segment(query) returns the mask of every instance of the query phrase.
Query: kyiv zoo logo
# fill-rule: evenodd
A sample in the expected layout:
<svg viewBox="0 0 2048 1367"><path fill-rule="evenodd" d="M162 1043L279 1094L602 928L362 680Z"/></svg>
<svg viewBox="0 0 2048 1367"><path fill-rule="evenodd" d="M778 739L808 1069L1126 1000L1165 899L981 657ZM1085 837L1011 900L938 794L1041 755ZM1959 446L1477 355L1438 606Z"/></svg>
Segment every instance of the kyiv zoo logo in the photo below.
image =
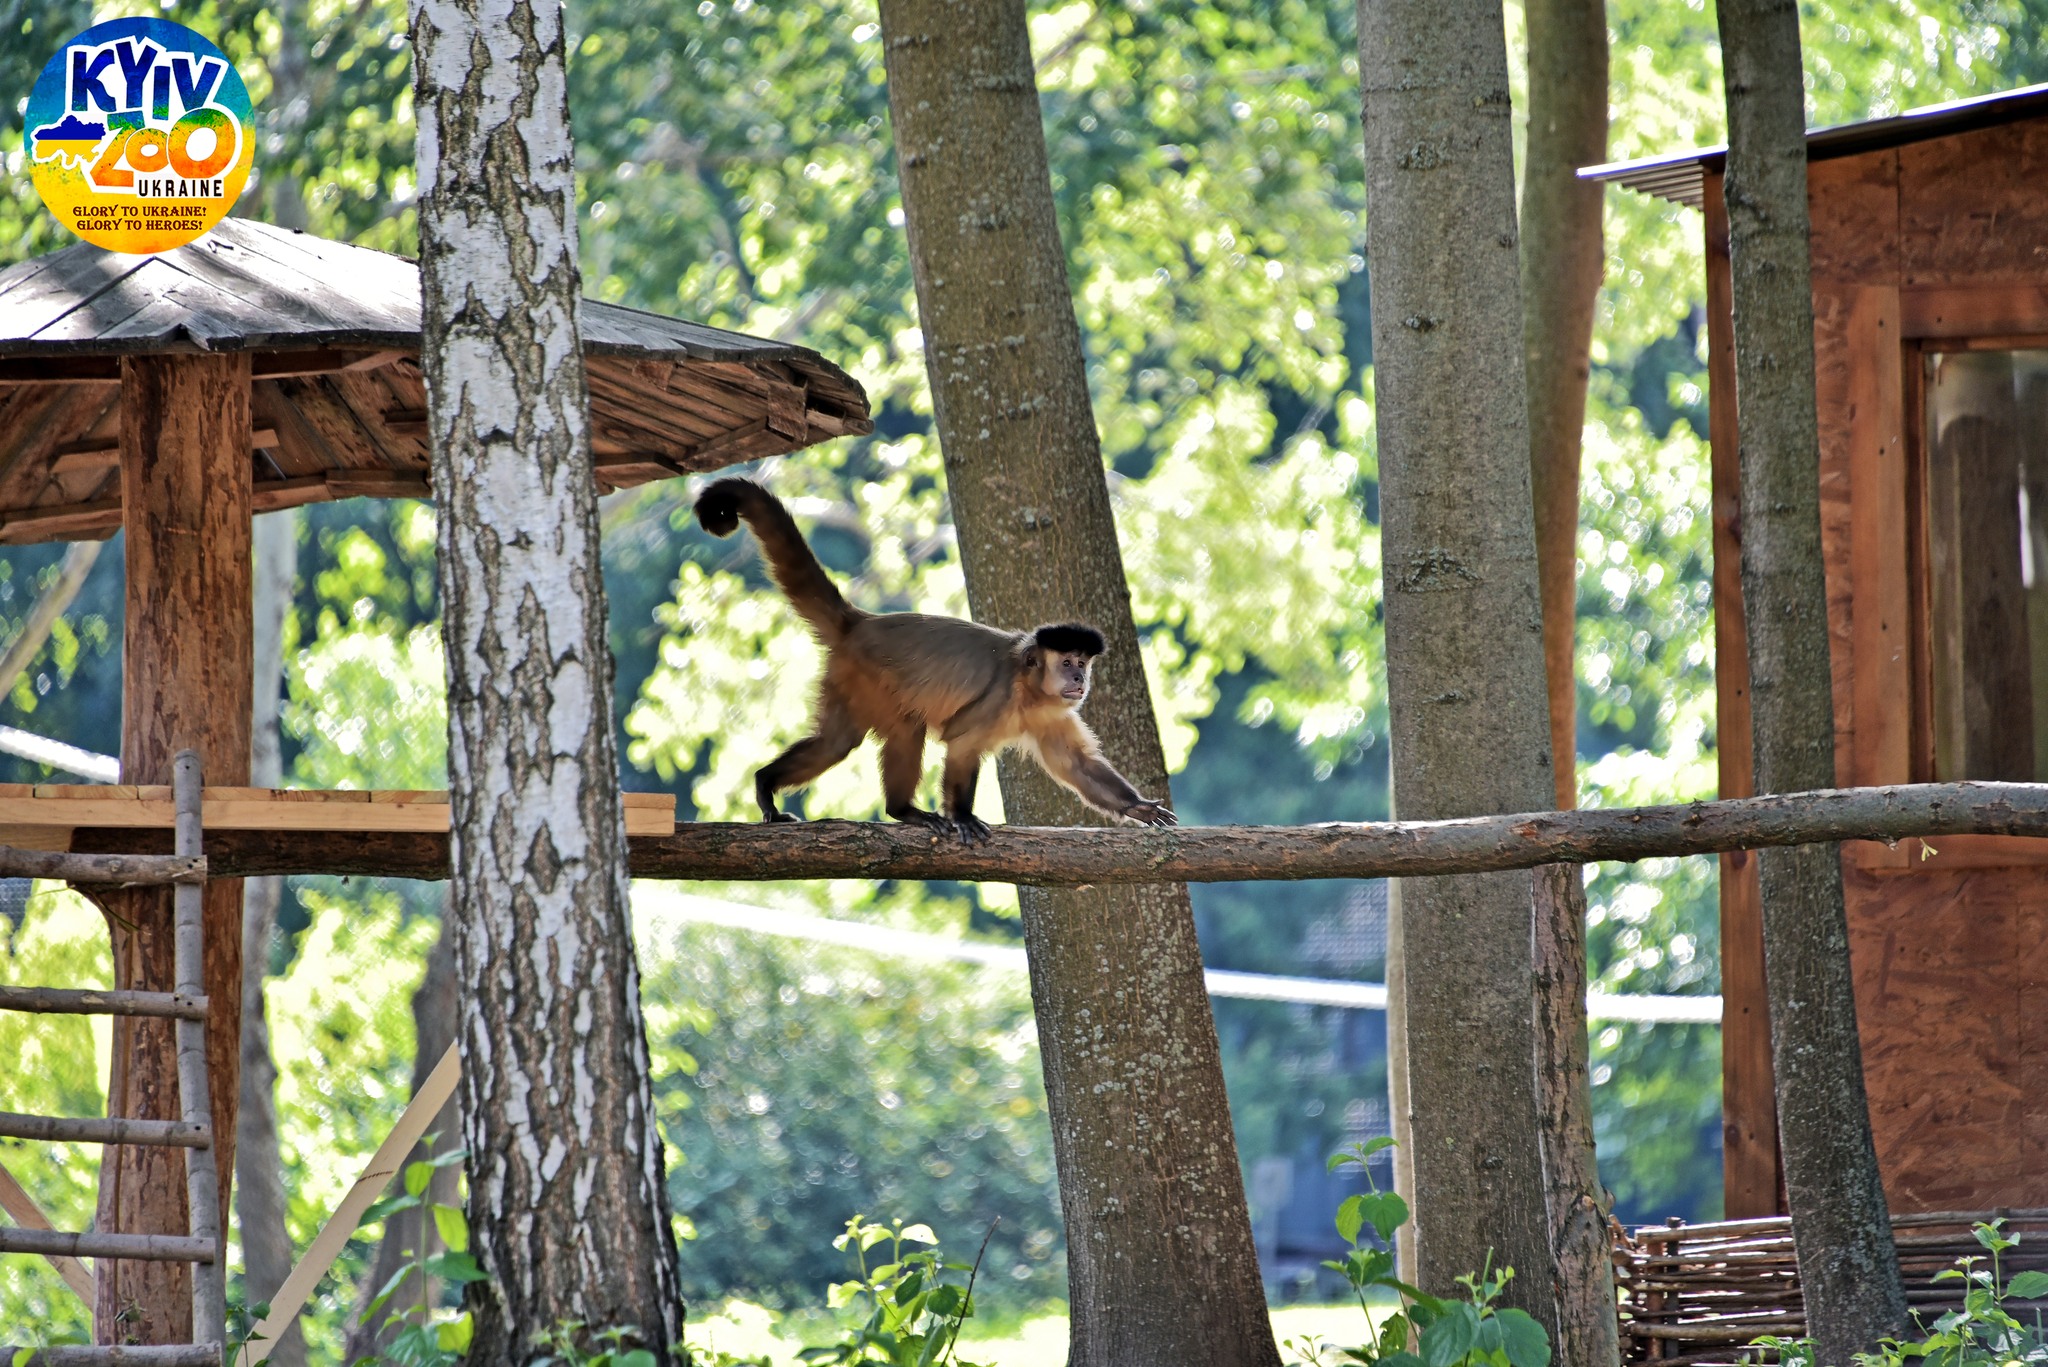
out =
<svg viewBox="0 0 2048 1367"><path fill-rule="evenodd" d="M47 207L79 237L111 251L140 254L160 252L198 239L224 217L243 189L253 160L251 102L233 66L212 42L178 23L140 16L98 24L69 41L47 62L27 102L24 132L35 184Z"/></svg>

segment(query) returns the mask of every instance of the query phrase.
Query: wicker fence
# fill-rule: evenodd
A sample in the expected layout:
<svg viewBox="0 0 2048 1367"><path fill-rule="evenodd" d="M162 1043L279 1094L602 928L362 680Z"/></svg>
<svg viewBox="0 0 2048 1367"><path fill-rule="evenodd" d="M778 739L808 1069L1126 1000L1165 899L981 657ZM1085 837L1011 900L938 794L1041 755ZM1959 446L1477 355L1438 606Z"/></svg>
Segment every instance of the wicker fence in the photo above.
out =
<svg viewBox="0 0 2048 1367"><path fill-rule="evenodd" d="M1807 1330L1788 1217L1640 1228L1616 1253L1624 1360L1676 1367L1713 1367L1756 1360L1744 1347L1760 1335L1801 1336ZM1892 1220L1910 1307L1925 1320L1960 1305L1964 1286L1953 1280L1934 1284L1933 1277L1961 1257L1986 1254L1972 1233L1972 1225L2002 1217L2008 1234L2022 1235L2021 1245L2002 1256L2004 1275L2027 1269L2048 1270L2048 1209L1897 1215Z"/></svg>

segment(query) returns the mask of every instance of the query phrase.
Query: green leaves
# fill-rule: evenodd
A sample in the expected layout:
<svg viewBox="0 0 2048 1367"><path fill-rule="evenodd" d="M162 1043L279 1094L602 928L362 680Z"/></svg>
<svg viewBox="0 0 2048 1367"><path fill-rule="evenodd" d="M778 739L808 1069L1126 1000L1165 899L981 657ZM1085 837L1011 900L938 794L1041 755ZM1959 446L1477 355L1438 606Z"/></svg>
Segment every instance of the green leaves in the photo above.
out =
<svg viewBox="0 0 2048 1367"><path fill-rule="evenodd" d="M827 1305L836 1310L867 1305L868 1318L839 1342L804 1351L802 1361L822 1367L930 1367L951 1362L951 1353L961 1325L973 1312L973 1286L980 1259L968 1266L946 1262L928 1224L904 1225L900 1219L883 1226L856 1214L833 1241L833 1247L853 1253L862 1268L859 1277L829 1287ZM874 1267L867 1266L866 1251L887 1242L890 1260ZM947 1272L966 1271L965 1285L946 1281ZM905 1252L905 1244L925 1245L925 1249Z"/></svg>
<svg viewBox="0 0 2048 1367"><path fill-rule="evenodd" d="M2019 1299L2039 1299L2048 1298L2048 1272L2030 1270L2016 1274L2007 1285L2005 1292L2007 1297Z"/></svg>
<svg viewBox="0 0 2048 1367"><path fill-rule="evenodd" d="M1525 1312L1514 1307L1498 1311L1497 1319L1500 1329L1502 1345L1511 1367L1548 1367L1552 1357L1552 1350L1542 1326Z"/></svg>
<svg viewBox="0 0 2048 1367"><path fill-rule="evenodd" d="M1425 1367L1451 1367L1462 1362L1477 1344L1480 1322L1479 1313L1470 1304L1456 1303L1424 1331L1420 1340L1420 1356Z"/></svg>

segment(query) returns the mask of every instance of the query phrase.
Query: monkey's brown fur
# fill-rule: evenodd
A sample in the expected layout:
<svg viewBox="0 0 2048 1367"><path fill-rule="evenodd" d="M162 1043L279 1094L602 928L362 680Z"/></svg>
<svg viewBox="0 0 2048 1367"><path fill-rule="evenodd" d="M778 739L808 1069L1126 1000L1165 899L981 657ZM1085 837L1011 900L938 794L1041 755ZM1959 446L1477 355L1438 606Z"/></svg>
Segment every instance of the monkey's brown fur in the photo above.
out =
<svg viewBox="0 0 2048 1367"><path fill-rule="evenodd" d="M870 614L848 604L811 551L783 503L746 479L724 479L705 488L696 505L697 518L713 535L728 536L745 520L759 542L776 581L829 651L812 733L758 771L756 796L765 821L796 820L776 807L777 793L805 786L842 760L871 732L881 739L885 811L897 820L953 829L965 840L984 838L989 829L972 811L981 759L992 751L1014 745L1030 753L1050 775L1101 812L1150 825L1175 825L1173 812L1138 793L1102 756L1096 739L1076 713L1087 695L1093 659L1105 649L1101 633L1077 623L1043 626L1031 632L1009 632L954 618L916 614ZM933 730L946 742L944 817L913 805L927 734Z"/></svg>

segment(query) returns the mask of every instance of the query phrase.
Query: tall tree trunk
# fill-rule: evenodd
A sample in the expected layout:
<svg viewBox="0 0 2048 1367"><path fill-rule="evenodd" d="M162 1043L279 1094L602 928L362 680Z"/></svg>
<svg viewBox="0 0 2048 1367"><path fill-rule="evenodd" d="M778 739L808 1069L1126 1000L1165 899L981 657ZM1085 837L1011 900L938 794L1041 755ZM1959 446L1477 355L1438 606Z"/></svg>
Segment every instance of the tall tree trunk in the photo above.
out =
<svg viewBox="0 0 2048 1367"><path fill-rule="evenodd" d="M476 1362L526 1361L535 1335L571 1318L596 1328L631 1326L664 1367L682 1333L682 1302L628 915L626 848L611 709L612 684L579 318L577 223L561 7L550 0L416 0L411 9L419 141L423 354L439 516L438 563L448 667L454 952L463 995L461 1115L469 1162L473 1250L488 1279L470 1286Z"/></svg>
<svg viewBox="0 0 2048 1367"><path fill-rule="evenodd" d="M1550 800L1553 790L1530 492L1507 68L1500 9L1486 0L1360 0L1359 21L1382 509L1393 790L1403 820L1513 811ZM1525 872L1404 881L1400 898L1407 1070L1417 1230L1415 1280L1434 1294L1450 1294L1455 1277L1491 1263L1517 1269L1507 1295L1555 1333L1558 1323L1542 1149L1532 1002L1535 875Z"/></svg>
<svg viewBox="0 0 2048 1367"><path fill-rule="evenodd" d="M881 11L892 114L928 368L970 601L978 619L1014 629L1070 617L1095 623L1109 639L1088 710L1113 764L1148 795L1165 795L1166 773L1129 605L1055 212L1022 0L955 5L939 0L884 0ZM1195 930L1184 885L1020 892L1067 1235L1074 1367L1257 1367L1278 1362L1256 1259ZM999 767L1006 813L1015 822L1081 824L1082 807L1028 764L1006 763Z"/></svg>
<svg viewBox="0 0 2048 1367"><path fill-rule="evenodd" d="M1576 805L1576 686L1574 648L1579 476L1594 313L1603 274L1602 187L1577 180L1576 169L1605 159L1609 61L1603 0L1531 0L1527 6L1529 117L1520 218L1520 261L1531 468L1555 800L1560 811ZM1595 1162L1586 1031L1585 894L1580 869L1554 865L1536 873L1537 1078L1543 1129L1547 1202L1557 1269L1560 1360L1572 1367L1609 1367L1620 1354L1604 1197Z"/></svg>
<svg viewBox="0 0 2048 1367"><path fill-rule="evenodd" d="M243 898L243 968L240 1103L236 1157L236 1203L243 1251L246 1301L252 1305L268 1302L291 1270L294 1259L286 1221L287 1204L279 1142L275 1094L277 1074L267 1026L264 986L284 879L274 876L245 880ZM251 782L261 788L281 783L279 718L283 663L283 630L292 599L297 547L297 513L286 511L257 518L254 528L254 683L251 742ZM295 1319L268 1356L273 1367L304 1367L306 1356L303 1329Z"/></svg>
<svg viewBox="0 0 2048 1367"><path fill-rule="evenodd" d="M415 1095L456 1037L459 1008L451 916L444 906L442 926L411 1004L415 1027L415 1060L411 1089ZM357 1307L366 1306L399 1271L417 1256L430 1256L443 1248L436 1227L420 1208L392 1213L384 1222L376 1256L358 1288ZM388 1325L392 1314L412 1306L426 1311L439 1303L436 1285L409 1280L377 1314L351 1324L340 1362L350 1365L365 1357L380 1358L399 1331ZM404 1162L427 1161L459 1147L457 1106L451 1099ZM425 1194L434 1203L453 1206L459 1198L460 1168L453 1164L436 1169Z"/></svg>
<svg viewBox="0 0 2048 1367"><path fill-rule="evenodd" d="M1831 662L1819 507L1818 448L1803 90L1798 14L1793 0L1723 0L1719 10L1730 137L1725 188L1729 227L1743 535L1741 569L1749 645L1755 775L1759 794L1811 788L1835 782ZM1759 859L1766 973L1784 1175L1809 1323L1823 1363L1843 1362L1907 1327L1901 1279L1870 1128L1853 989L1838 846L1763 851Z"/></svg>
<svg viewBox="0 0 2048 1367"><path fill-rule="evenodd" d="M1528 124L1520 219L1524 354L1526 358L1531 465L1556 804L1560 810L1576 805L1574 636L1580 463L1594 312L1603 275L1602 186L1579 181L1576 169L1604 161L1608 121L1608 49L1603 0L1528 0Z"/></svg>

